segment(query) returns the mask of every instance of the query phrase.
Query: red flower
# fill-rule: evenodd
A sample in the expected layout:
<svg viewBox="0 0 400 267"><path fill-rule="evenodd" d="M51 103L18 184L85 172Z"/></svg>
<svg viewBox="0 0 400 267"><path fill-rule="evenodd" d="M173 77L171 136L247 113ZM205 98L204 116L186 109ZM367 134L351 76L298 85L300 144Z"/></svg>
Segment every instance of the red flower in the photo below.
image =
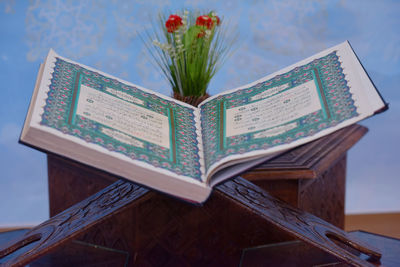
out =
<svg viewBox="0 0 400 267"><path fill-rule="evenodd" d="M171 33L175 31L181 26L182 26L182 18L180 16L176 15L170 15L168 19L165 24L166 27L168 32Z"/></svg>
<svg viewBox="0 0 400 267"><path fill-rule="evenodd" d="M213 21L209 16L205 15L201 16L199 16L196 20L196 25L200 26L204 26L208 28L209 29L211 29L213 26Z"/></svg>

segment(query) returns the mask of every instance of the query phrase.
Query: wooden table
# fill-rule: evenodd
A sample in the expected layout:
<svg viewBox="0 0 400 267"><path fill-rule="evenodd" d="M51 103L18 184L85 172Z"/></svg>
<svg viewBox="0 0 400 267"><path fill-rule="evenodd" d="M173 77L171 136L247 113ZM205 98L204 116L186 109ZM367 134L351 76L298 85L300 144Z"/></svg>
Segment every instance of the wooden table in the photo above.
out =
<svg viewBox="0 0 400 267"><path fill-rule="evenodd" d="M277 267L282 266L332 266L339 267L350 266L329 254L317 248L311 246L299 240L295 240L287 242L271 244L254 248L248 248L244 250L241 258L240 267L256 267L273 266ZM382 252L382 257L379 262L374 265L378 266L395 267L400 266L400 239L393 238L362 231L350 231L349 235L373 244ZM360 255L360 257L365 257L365 255Z"/></svg>

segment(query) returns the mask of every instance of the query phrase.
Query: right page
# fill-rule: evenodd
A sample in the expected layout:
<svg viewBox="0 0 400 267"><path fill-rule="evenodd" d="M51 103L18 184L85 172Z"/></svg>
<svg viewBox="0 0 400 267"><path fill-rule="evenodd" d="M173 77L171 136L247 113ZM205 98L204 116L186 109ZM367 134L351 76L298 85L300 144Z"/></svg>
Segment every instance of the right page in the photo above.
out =
<svg viewBox="0 0 400 267"><path fill-rule="evenodd" d="M313 140L361 120L386 107L384 102L376 90L357 58L348 42L345 42L248 85L217 95L207 100L200 106L204 151L206 176L210 177L216 172L230 165L245 161L253 160L264 156L289 149Z"/></svg>

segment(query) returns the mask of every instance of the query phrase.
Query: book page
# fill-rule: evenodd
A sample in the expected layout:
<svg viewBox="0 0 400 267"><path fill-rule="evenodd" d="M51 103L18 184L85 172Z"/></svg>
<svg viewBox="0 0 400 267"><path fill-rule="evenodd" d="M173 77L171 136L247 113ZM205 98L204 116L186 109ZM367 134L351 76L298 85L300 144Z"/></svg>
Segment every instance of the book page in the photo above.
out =
<svg viewBox="0 0 400 267"><path fill-rule="evenodd" d="M258 101L242 106L226 109L225 114L226 125L225 130L225 137L229 137L239 135L255 132L266 129L272 129L277 126L284 124L302 117L306 115L317 111L321 109L321 104L318 95L317 89L314 80L312 80L300 85L294 87L290 89ZM282 131L290 130L296 124L292 124L285 127L280 127L273 130L262 131L257 133L256 138L266 137L275 135ZM258 99L256 94L252 99Z"/></svg>
<svg viewBox="0 0 400 267"><path fill-rule="evenodd" d="M210 176L218 166L224 166L227 162L243 158L261 156L267 151L276 152L278 148L286 149L300 142L310 140L326 129L331 129L346 121L350 122L361 117L347 81L336 50L331 50L326 54L267 79L254 83L250 86L219 95L207 101L200 106L203 131L203 141L207 175Z"/></svg>
<svg viewBox="0 0 400 267"><path fill-rule="evenodd" d="M85 146L101 151L105 149L115 156L151 169L158 172L200 183L204 178L201 149L198 144L200 139L198 127L199 122L197 109L188 105L124 82L57 56L54 56L54 65L49 71L52 75L47 88L44 105L40 105L36 111L39 125L52 131L56 130L56 134L79 143L85 142Z"/></svg>
<svg viewBox="0 0 400 267"><path fill-rule="evenodd" d="M144 147L143 143L139 141L141 139L165 148L170 149L170 124L168 116L166 116L132 103L133 97L130 98L130 101L125 101L117 97L94 89L81 84L79 98L75 114L97 122L101 124L109 127L118 131L102 131L107 134L120 141L135 146ZM138 99L134 102L144 104ZM120 134L114 134L116 132Z"/></svg>

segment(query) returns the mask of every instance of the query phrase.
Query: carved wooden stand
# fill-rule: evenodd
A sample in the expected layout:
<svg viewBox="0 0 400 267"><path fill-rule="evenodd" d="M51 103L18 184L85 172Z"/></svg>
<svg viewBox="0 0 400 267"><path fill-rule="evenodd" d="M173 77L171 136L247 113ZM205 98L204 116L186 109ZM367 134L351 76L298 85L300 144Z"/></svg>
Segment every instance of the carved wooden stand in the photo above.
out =
<svg viewBox="0 0 400 267"><path fill-rule="evenodd" d="M380 253L334 226L342 227L344 215L344 188L346 161L346 152L367 130L363 127L354 125L324 138L291 151L244 174L245 179L239 177L219 185L210 198L203 206L195 206L122 180L117 181L117 177L78 163L52 155L48 157L51 218L50 220L36 227L17 240L0 250L0 259L8 254L6 261L7 266L21 266L45 254L68 241L77 238L91 243L130 252L129 265L148 266L191 266L195 265L236 266L239 262L242 249L297 238L320 248L353 265L362 266L371 265L367 261L360 259L337 243L345 244L370 256L371 262L379 259ZM19 248L31 242L36 242L29 251L19 255L8 255ZM308 211L322 218L312 215L304 211ZM275 196L287 202L276 199Z"/></svg>

